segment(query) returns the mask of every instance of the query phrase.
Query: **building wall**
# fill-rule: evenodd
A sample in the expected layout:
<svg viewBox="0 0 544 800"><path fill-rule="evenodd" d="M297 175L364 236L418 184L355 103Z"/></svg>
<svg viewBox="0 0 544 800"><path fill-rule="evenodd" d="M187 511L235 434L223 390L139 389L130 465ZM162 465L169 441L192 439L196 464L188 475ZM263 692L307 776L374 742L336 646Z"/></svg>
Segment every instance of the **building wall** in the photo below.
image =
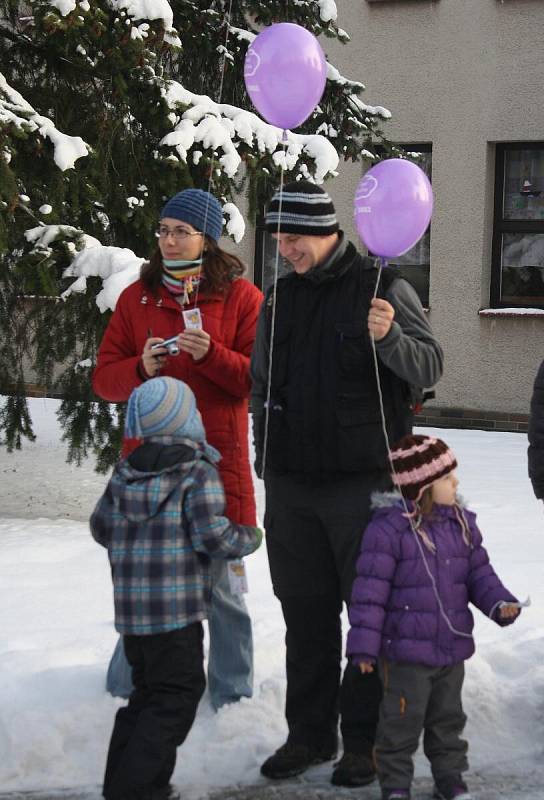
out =
<svg viewBox="0 0 544 800"><path fill-rule="evenodd" d="M544 317L479 317L479 309L489 307L489 298L495 153L494 142L544 140L544 60L541 54L544 11L542 0L406 0L370 2L366 0L337 0L339 25L347 30L353 40L346 47L329 40L322 40L329 58L347 77L365 82L364 102L386 106L394 116L384 129L390 141L433 143L432 175L435 200L431 239L430 322L445 351L445 375L437 389L436 406L475 409L512 414L527 413L533 379L544 352ZM345 228L355 237L352 226L352 198L361 167L342 166L340 176L327 184Z"/></svg>

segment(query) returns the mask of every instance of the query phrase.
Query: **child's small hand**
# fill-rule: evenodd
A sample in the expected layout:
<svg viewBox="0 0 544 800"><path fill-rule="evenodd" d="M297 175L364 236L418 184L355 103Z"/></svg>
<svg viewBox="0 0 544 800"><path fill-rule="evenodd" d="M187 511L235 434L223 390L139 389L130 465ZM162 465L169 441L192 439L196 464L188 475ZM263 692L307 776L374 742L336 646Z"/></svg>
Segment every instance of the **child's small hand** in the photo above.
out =
<svg viewBox="0 0 544 800"><path fill-rule="evenodd" d="M500 618L505 619L509 619L517 617L520 613L520 609L516 605L512 604L506 604L500 607L499 612Z"/></svg>
<svg viewBox="0 0 544 800"><path fill-rule="evenodd" d="M261 546L263 539L263 530L257 527L254 527L254 531L256 536L256 543L255 550L256 550Z"/></svg>
<svg viewBox="0 0 544 800"><path fill-rule="evenodd" d="M366 673L371 673L374 671L374 667L372 663L368 662L362 662L359 664L359 668L361 672L361 673L365 674Z"/></svg>

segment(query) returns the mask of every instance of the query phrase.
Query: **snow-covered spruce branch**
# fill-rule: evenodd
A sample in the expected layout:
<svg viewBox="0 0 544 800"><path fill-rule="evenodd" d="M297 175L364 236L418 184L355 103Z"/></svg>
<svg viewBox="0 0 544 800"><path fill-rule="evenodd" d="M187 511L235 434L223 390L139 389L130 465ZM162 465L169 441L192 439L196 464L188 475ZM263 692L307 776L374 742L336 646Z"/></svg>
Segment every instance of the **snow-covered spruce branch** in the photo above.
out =
<svg viewBox="0 0 544 800"><path fill-rule="evenodd" d="M112 10L121 14L125 14L136 21L155 20L162 20L165 33L165 41L173 47L182 47L178 32L173 26L173 12L167 0L108 0L108 4ZM88 0L79 1L75 0L49 0L49 5L56 9L63 18L79 7L83 10L87 10L90 6ZM141 26L136 26L130 30L130 38L142 38Z"/></svg>
<svg viewBox="0 0 544 800"><path fill-rule="evenodd" d="M0 72L0 125L12 125L25 133L36 133L44 138L48 138L54 146L54 161L62 171L73 168L77 159L88 155L89 151L88 146L81 137L67 135L58 130L50 119L41 115L23 98L21 94L9 86L3 74Z"/></svg>
<svg viewBox="0 0 544 800"><path fill-rule="evenodd" d="M185 163L191 150L196 144L214 152L219 151L224 153L217 159L218 166L230 178L236 174L243 160L237 149L242 142L251 149L256 147L258 154L270 153L275 163L290 171L295 169L300 156L304 154L315 161L315 181L321 184L327 175L335 175L340 158L333 145L324 137L319 135L302 135L289 133L285 150L282 145L283 130L265 122L255 114L228 104L218 104L206 95L197 95L188 91L179 82L169 81L162 91L165 100L174 113L179 114L181 108L185 108L173 130L162 139L161 144L174 150Z"/></svg>

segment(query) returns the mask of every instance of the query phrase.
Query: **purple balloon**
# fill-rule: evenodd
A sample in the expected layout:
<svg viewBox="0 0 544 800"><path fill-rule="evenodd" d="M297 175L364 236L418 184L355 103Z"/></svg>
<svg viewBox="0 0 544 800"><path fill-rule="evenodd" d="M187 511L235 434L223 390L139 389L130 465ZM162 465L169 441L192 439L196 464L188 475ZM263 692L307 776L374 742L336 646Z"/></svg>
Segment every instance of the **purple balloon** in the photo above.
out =
<svg viewBox="0 0 544 800"><path fill-rule="evenodd" d="M431 185L425 173L414 163L401 159L390 159L381 162L369 170L358 184L354 202L354 214L356 227L363 242L372 253L383 258L389 258L401 256L412 248L424 234L431 219L433 204L433 195Z"/></svg>
<svg viewBox="0 0 544 800"><path fill-rule="evenodd" d="M295 128L304 122L315 109L322 96L326 82L327 66L324 54L315 36L304 28L292 23L279 23L268 27L259 34L249 47L245 57L244 77L247 91L255 107L266 121L283 129Z"/></svg>

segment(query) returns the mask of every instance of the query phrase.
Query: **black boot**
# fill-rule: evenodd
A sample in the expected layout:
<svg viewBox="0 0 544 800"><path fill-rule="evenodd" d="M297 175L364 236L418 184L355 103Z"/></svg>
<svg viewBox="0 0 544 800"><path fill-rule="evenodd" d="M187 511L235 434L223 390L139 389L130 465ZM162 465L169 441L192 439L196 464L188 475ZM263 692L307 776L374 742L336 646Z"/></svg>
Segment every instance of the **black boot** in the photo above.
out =
<svg viewBox="0 0 544 800"><path fill-rule="evenodd" d="M338 786L357 787L366 785L374 781L376 777L376 769L372 757L368 754L362 753L344 752L343 756L335 765L331 780L333 784Z"/></svg>
<svg viewBox="0 0 544 800"><path fill-rule="evenodd" d="M466 784L460 775L454 775L436 781L436 785L434 791L434 797L438 800L472 800Z"/></svg>
<svg viewBox="0 0 544 800"><path fill-rule="evenodd" d="M336 755L336 750L317 750L303 744L292 743L288 741L261 765L261 774L270 779L283 779L293 777L306 771L310 766L333 759Z"/></svg>

